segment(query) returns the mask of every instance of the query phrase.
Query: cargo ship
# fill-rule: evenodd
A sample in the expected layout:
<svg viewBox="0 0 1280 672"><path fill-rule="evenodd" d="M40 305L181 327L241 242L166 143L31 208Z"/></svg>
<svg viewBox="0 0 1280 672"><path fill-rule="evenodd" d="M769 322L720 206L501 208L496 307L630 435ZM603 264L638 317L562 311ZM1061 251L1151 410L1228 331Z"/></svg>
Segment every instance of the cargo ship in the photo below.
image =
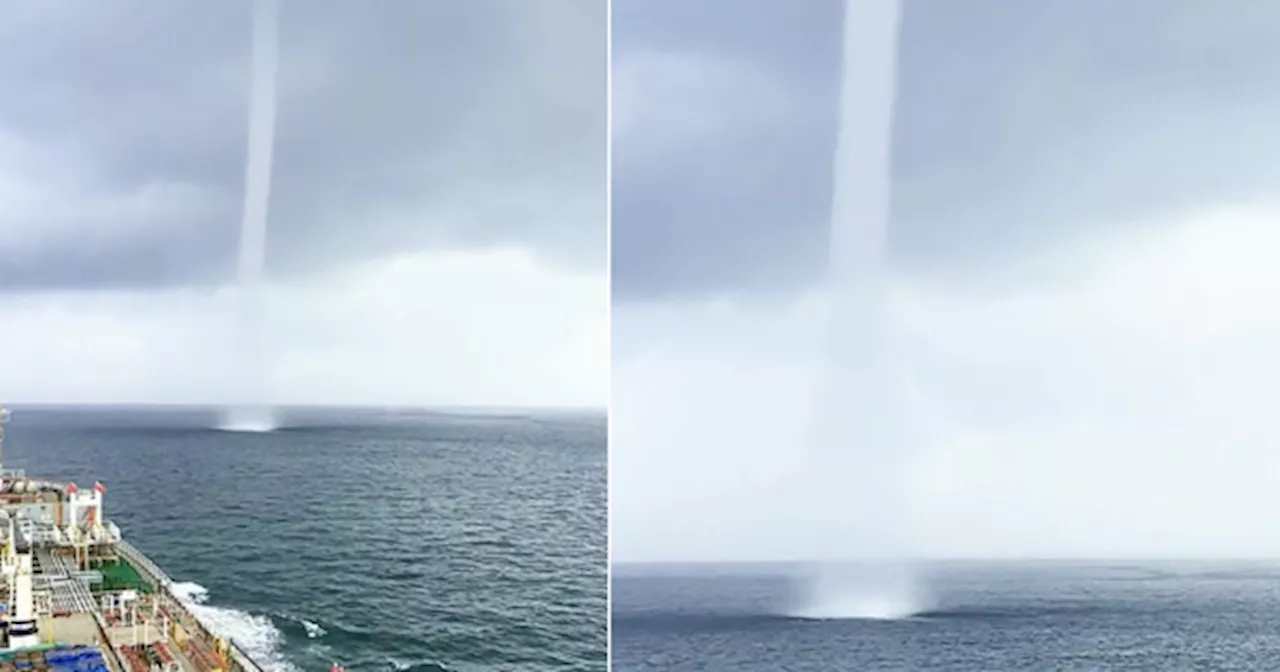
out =
<svg viewBox="0 0 1280 672"><path fill-rule="evenodd" d="M3 463L4 426L11 414L0 405L0 672L65 670L79 672L262 672L262 668L235 642L216 635L197 619L172 590L172 580L153 562L123 538L120 528L104 516L105 484L96 481L90 488L27 476L23 470L6 468Z"/></svg>

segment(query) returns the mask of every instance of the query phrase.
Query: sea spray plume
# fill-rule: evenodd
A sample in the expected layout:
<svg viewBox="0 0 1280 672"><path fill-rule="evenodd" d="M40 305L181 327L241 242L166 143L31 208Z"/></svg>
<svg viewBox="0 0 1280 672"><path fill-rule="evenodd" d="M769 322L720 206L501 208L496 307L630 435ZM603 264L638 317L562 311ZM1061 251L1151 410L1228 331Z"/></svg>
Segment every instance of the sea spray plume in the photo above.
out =
<svg viewBox="0 0 1280 672"><path fill-rule="evenodd" d="M813 498L808 508L816 534L808 551L808 559L821 561L802 570L794 615L827 618L881 618L906 616L920 608L918 592L907 560L904 438L899 430L883 340L884 262L889 214L891 145L897 69L897 45L901 13L900 0L846 0L845 7L839 124L835 159L829 247L828 287L832 302L827 360L819 390L808 479Z"/></svg>
<svg viewBox="0 0 1280 672"><path fill-rule="evenodd" d="M271 184L276 112L278 45L278 0L254 0L251 81L243 213L239 244L238 277L239 281L236 350L235 355L238 398L225 410L222 428L231 431L270 431L276 427L276 420L266 398L265 381L266 360L263 327L263 280L265 263L266 223Z"/></svg>
<svg viewBox="0 0 1280 672"><path fill-rule="evenodd" d="M902 561L826 563L811 567L796 585L797 589L787 613L792 617L806 619L847 619L892 620L906 618L920 613L933 606L910 565Z"/></svg>

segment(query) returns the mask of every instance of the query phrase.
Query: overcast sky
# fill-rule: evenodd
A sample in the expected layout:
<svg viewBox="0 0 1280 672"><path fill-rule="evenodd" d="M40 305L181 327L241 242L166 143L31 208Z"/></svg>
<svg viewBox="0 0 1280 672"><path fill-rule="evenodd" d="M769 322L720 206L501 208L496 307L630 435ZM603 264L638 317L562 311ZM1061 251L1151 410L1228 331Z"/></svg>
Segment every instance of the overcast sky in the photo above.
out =
<svg viewBox="0 0 1280 672"><path fill-rule="evenodd" d="M1261 0L1223 4L1182 0L1004 2L976 0L962 3L904 3L894 143L887 330L895 376L884 393L896 399L900 444L882 449L912 453L913 528L922 553L945 556L1280 555L1270 512L1280 506L1280 442L1269 404L1280 376L1280 315L1277 311L1280 192L1280 7ZM827 296L823 288L840 45L840 2L765 0L614 0L614 357L612 411L614 552L616 560L790 559L815 516L796 502L806 485L793 475L807 437Z"/></svg>
<svg viewBox="0 0 1280 672"><path fill-rule="evenodd" d="M607 392L606 173L606 11L594 0L363 3L323 0L281 4L278 138L267 236L272 392L286 402L603 406ZM0 398L28 401L212 401L227 395L225 351L242 195L248 106L251 16L249 0L182 4L128 0L107 3L19 2L7 8L0 34L0 306L5 357Z"/></svg>

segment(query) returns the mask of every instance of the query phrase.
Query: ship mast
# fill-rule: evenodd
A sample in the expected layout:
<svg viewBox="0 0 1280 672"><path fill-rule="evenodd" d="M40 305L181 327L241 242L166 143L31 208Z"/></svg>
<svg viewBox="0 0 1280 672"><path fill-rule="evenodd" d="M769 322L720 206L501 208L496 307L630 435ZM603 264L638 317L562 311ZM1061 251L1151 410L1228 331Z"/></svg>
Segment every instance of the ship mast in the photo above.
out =
<svg viewBox="0 0 1280 672"><path fill-rule="evenodd" d="M9 421L10 415L9 410L4 407L3 404L0 404L0 471L3 471L3 453L4 425Z"/></svg>

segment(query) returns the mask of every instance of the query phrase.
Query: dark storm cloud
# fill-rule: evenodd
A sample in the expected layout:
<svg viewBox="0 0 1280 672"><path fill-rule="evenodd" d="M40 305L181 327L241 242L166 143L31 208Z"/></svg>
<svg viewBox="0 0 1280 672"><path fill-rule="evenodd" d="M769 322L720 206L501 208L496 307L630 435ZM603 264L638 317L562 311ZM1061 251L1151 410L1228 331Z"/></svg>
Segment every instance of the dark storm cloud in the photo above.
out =
<svg viewBox="0 0 1280 672"><path fill-rule="evenodd" d="M962 2L905 2L896 118L891 253L901 267L951 280L995 278L997 269L1034 264L1035 252L1083 235L1226 199L1252 198L1280 184L1280 93L1280 5L1264 0L1212 3L1195 0L1051 0L1045 1L969 0ZM837 1L735 0L614 0L614 91L635 90L634 98L616 102L615 120L626 114L630 125L615 134L613 203L614 288L621 298L715 291L791 291L814 282L824 267L835 128L841 5ZM732 65L755 77L738 76L722 86L685 86L686 97L652 95L664 70L627 64L653 62L655 54ZM697 107L705 116L710 90L722 101L714 134L669 123L673 116Z"/></svg>
<svg viewBox="0 0 1280 672"><path fill-rule="evenodd" d="M517 0L417 1L283 0L281 10L279 110L267 262L277 271L311 270L390 250L515 245L529 247L556 263L599 269L604 261L606 102L606 6L599 0ZM251 11L248 1L199 3L129 2L94 3L26 2L9 7L0 28L0 150L20 148L0 157L0 288L196 281L229 277L239 226L247 121ZM64 191L24 209L2 192L58 183Z"/></svg>

